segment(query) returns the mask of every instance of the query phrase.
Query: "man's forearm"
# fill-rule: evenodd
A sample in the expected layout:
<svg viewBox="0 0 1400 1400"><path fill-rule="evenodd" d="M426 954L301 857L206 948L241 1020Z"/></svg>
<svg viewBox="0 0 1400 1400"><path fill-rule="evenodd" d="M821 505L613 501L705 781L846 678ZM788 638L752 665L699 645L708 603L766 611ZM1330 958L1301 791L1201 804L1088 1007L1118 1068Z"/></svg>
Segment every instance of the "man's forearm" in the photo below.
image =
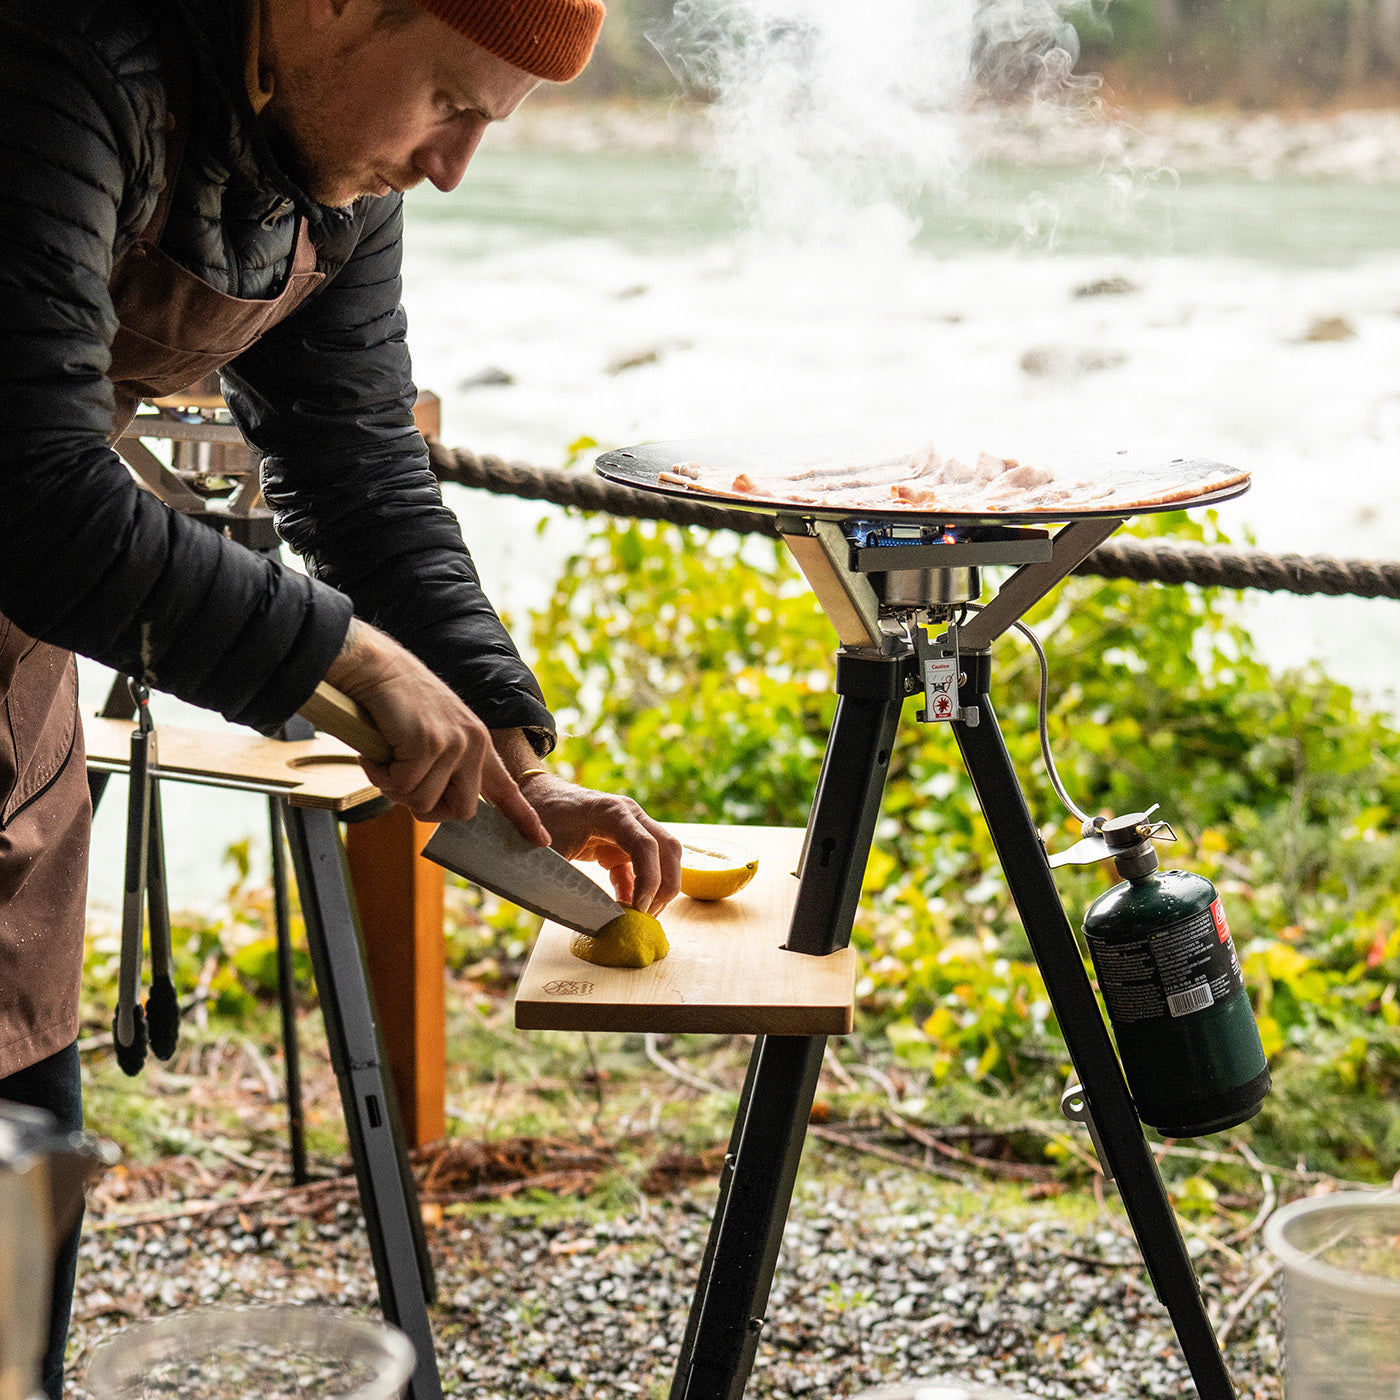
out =
<svg viewBox="0 0 1400 1400"><path fill-rule="evenodd" d="M493 745L512 778L519 782L521 775L530 770L539 770L543 764L523 728L515 727L502 729L491 729L490 734Z"/></svg>

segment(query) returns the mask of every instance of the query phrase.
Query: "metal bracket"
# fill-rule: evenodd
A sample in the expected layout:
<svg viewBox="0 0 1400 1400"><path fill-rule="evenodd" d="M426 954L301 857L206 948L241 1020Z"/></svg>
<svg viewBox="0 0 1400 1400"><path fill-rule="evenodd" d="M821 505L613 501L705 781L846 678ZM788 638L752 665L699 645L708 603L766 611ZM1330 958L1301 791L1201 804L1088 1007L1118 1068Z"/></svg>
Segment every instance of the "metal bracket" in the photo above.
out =
<svg viewBox="0 0 1400 1400"><path fill-rule="evenodd" d="M960 655L958 625L950 624L946 631L933 640L917 646L925 705L917 717L922 722L962 722L975 728L981 718L978 706L963 706L959 700L960 688L966 681Z"/></svg>
<svg viewBox="0 0 1400 1400"><path fill-rule="evenodd" d="M779 517L776 522L779 532L815 593L822 608L835 627L842 647L881 651L885 638L879 624L880 601L868 578L849 569L850 545L840 525L831 521Z"/></svg>
<svg viewBox="0 0 1400 1400"><path fill-rule="evenodd" d="M117 441L116 450L144 486L159 499L172 508L188 514L203 512L207 507L207 502L193 491L142 443L134 437L126 436Z"/></svg>
<svg viewBox="0 0 1400 1400"><path fill-rule="evenodd" d="M1079 1082L1073 1080L1063 1092L1060 1105L1062 1115L1066 1120L1087 1128L1096 1154L1106 1180L1114 1180L1114 1171L1106 1155L1091 1110L1087 1093Z"/></svg>
<svg viewBox="0 0 1400 1400"><path fill-rule="evenodd" d="M1066 576L1121 525L1126 517L1078 519L1055 534L1051 559L1047 562L1026 564L1005 581L998 592L964 627L963 645L966 650L985 650Z"/></svg>

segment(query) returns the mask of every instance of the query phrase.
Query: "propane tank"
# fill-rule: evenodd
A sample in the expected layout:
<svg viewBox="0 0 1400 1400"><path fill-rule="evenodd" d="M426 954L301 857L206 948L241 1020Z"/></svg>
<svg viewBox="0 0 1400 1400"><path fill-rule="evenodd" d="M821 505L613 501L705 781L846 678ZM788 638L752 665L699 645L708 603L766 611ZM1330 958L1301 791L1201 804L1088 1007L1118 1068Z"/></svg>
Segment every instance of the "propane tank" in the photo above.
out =
<svg viewBox="0 0 1400 1400"><path fill-rule="evenodd" d="M1141 1119L1167 1137L1188 1137L1217 1132L1246 1121L1257 1112L1272 1083L1221 900L1212 882L1199 875L1179 870L1161 871L1152 838L1158 828L1141 813L1107 820L1099 829L1123 881L1093 903L1082 924L1134 1104Z"/></svg>

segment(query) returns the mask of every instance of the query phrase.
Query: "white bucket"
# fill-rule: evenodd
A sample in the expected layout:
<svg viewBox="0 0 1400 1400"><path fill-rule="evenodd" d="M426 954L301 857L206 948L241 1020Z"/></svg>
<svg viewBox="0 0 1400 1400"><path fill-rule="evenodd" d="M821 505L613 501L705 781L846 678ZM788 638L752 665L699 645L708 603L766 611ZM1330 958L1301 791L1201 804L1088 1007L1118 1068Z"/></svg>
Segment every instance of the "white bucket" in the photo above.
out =
<svg viewBox="0 0 1400 1400"><path fill-rule="evenodd" d="M384 1324L323 1307L278 1306L262 1308L195 1308L124 1330L95 1350L87 1374L87 1388L95 1400L263 1400L299 1400L310 1395L322 1400L401 1400L415 1365L414 1349L405 1335Z"/></svg>
<svg viewBox="0 0 1400 1400"><path fill-rule="evenodd" d="M1265 1229L1265 1243L1283 1267L1284 1384L1286 1400L1400 1400L1400 1196L1387 1192L1345 1192L1293 1202L1273 1215Z"/></svg>

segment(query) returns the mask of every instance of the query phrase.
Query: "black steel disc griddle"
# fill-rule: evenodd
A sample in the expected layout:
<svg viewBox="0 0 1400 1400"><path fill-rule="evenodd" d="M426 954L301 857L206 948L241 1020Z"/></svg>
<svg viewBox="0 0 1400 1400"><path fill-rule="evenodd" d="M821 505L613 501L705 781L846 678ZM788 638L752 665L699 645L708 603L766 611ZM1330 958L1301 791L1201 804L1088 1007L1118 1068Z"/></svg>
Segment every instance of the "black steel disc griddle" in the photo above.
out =
<svg viewBox="0 0 1400 1400"><path fill-rule="evenodd" d="M758 499L664 483L658 477L679 463L691 461L718 472L776 474L817 461L907 459L915 446L907 437L840 434L742 435L660 441L603 452L596 460L597 474L617 484L642 489L670 498L772 515L789 514L829 521L862 520L891 525L942 523L970 526L981 524L1038 525L1075 519L1125 519L1132 515L1210 506L1232 499L1248 489L1248 479L1221 489L1202 492L1182 500L1127 508L1110 504L1100 507L966 513L957 510L836 506ZM1221 466L1211 459L1179 456L1168 452L1088 444L1057 454L1057 462L1078 476L1093 479L1104 467L1181 465L1185 471L1198 466Z"/></svg>
<svg viewBox="0 0 1400 1400"><path fill-rule="evenodd" d="M773 476L814 456L870 461L872 438L852 437L724 437L652 443L602 454L596 468L608 480L670 497L770 514L838 632L835 688L839 698L798 867L799 887L785 948L794 956L824 956L848 945L904 700L923 691L925 721L950 722L1080 1081L1064 1091L1065 1116L1088 1127L1104 1173L1116 1181L1156 1293L1168 1311L1201 1400L1236 1400L1188 1255L1050 871L1047 855L997 724L990 697L992 644L1131 515L1217 504L1248 490L1248 478L1183 499L1131 507L966 513L753 501L657 480L676 463ZM719 1196L669 1400L741 1400L756 1352L826 1044L826 1036L758 1036L721 1173ZM1154 464L1220 465L1200 459L1099 448L1060 464L1085 479L1105 456ZM971 607L981 592L982 565L1019 564L985 606ZM909 444L887 439L890 462L909 457Z"/></svg>

